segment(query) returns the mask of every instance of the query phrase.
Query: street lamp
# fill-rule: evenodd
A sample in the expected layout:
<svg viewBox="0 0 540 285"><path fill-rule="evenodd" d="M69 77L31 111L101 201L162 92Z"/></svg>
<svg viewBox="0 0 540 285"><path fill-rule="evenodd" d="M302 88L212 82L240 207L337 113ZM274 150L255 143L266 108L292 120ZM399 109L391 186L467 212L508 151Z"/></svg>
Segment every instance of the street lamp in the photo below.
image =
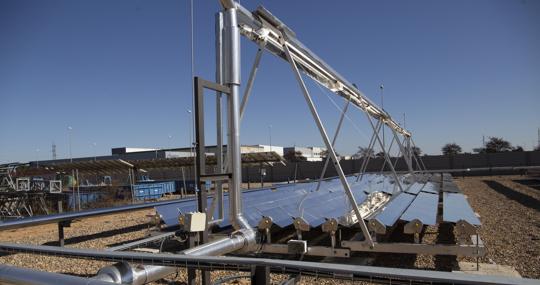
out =
<svg viewBox="0 0 540 285"><path fill-rule="evenodd" d="M95 158L97 157L96 148L97 143L95 142L93 142L92 145L94 157L94 161L98 160Z"/></svg>
<svg viewBox="0 0 540 285"><path fill-rule="evenodd" d="M69 154L70 162L72 162L72 132L73 128L70 126L67 127L68 132L69 148Z"/></svg>
<svg viewBox="0 0 540 285"><path fill-rule="evenodd" d="M269 128L269 138L270 152L272 152L272 125L270 124L268 128Z"/></svg>

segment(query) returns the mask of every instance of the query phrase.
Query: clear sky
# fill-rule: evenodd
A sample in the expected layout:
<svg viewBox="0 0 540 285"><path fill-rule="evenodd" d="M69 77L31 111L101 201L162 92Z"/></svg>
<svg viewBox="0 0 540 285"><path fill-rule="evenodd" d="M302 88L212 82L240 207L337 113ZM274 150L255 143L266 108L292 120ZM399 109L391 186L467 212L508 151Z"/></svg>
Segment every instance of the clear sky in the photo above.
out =
<svg viewBox="0 0 540 285"><path fill-rule="evenodd" d="M59 158L68 156L68 126L72 127L73 156L107 155L112 147L167 147L188 145L190 132L191 84L189 0L142 1L0 0L0 162L51 159L51 143L56 143ZM540 117L540 1L427 1L245 1L241 4L252 10L261 3L291 27L302 42L376 102L380 102L379 84L384 84L384 106L398 121L406 112L406 125L413 133L416 143L428 154L439 154L441 146L448 142L457 142L467 151L482 144L482 136L500 136L528 150L536 143ZM323 145L289 66L283 61L265 53L242 126L242 144L268 144L270 124L273 145ZM220 8L217 0L195 1L195 74L208 79L214 78L214 13ZM366 145L370 133L367 122L358 109L350 112L337 145L339 154L353 153L359 145ZM308 80L308 85L329 132L333 133L339 114L327 95L332 95ZM253 43L242 39L242 65L245 83L255 50ZM340 107L344 102L335 96L330 96Z"/></svg>

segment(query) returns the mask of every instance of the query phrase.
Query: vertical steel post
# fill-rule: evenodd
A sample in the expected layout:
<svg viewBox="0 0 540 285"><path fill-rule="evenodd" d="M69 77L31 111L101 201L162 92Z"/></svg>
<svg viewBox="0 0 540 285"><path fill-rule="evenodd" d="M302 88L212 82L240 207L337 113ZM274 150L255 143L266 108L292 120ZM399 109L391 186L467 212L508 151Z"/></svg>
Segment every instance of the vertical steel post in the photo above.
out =
<svg viewBox="0 0 540 285"><path fill-rule="evenodd" d="M195 102L195 114L196 136L196 171L195 184L198 190L197 194L198 204L198 212L207 213L207 188L201 180L202 175L206 174L206 154L204 124L204 92L203 88L199 83L199 78L195 76L194 81L195 92L194 96ZM208 242L208 219L205 226L205 230L199 233L199 242L202 244ZM201 270L202 284L210 284L210 276L209 271Z"/></svg>
<svg viewBox="0 0 540 285"><path fill-rule="evenodd" d="M223 160L223 140L222 133L223 129L222 120L222 93L216 90L216 138L217 142L215 156L216 156L218 173L224 173ZM223 13L219 11L216 15L216 48L216 83L223 84L223 54L222 56L223 48ZM224 217L223 192L223 181L215 181L216 191L214 199L217 199L218 209L218 220L222 220Z"/></svg>
<svg viewBox="0 0 540 285"><path fill-rule="evenodd" d="M372 248L374 244L367 227L360 212L358 205L351 190L337 156L332 145L316 109L303 80L296 64L284 39L285 34L282 32L281 42L288 60L293 70L293 72L297 80L314 119L325 144L328 150L328 153L332 159L339 176L344 189L349 199L349 201L355 213L365 239L370 245Z"/></svg>
<svg viewBox="0 0 540 285"><path fill-rule="evenodd" d="M230 209L229 213L231 222L235 229L245 228L250 229L251 227L242 215L241 194L242 173L241 162L240 131L240 110L239 93L241 72L240 71L241 58L240 47L240 32L237 20L237 9L233 7L229 7L224 12L223 60L223 75L224 83L230 88L230 94L228 97L228 112L229 134L227 149L229 156L230 169L232 173L229 186L229 199Z"/></svg>
<svg viewBox="0 0 540 285"><path fill-rule="evenodd" d="M270 268L267 266L256 266L252 269L251 280L251 284L254 285L269 285L270 283Z"/></svg>

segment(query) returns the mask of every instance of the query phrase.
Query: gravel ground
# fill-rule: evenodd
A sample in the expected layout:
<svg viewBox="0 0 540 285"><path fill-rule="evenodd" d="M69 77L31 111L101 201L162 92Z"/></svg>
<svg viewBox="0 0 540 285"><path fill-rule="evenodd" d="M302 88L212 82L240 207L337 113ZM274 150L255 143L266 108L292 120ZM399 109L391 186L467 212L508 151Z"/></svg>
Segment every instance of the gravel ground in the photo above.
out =
<svg viewBox="0 0 540 285"><path fill-rule="evenodd" d="M480 261L482 262L514 266L523 277L540 278L540 190L517 182L527 177L511 176L493 177L456 178L455 181L468 197L473 208L480 215L483 226L480 233L487 248L487 255ZM83 221L74 222L71 227L65 229L66 246L81 248L105 248L120 243L145 237L148 231L146 223L153 210L143 210L135 212L90 218ZM110 263L105 262L49 257L24 254L0 256L0 263L36 269L82 276L94 276L98 269ZM379 266L444 270L455 269L459 260L474 261L469 259L443 256L406 255L387 254L374 256L373 264ZM0 240L4 241L24 243L57 245L57 225L45 225L41 226L0 232ZM428 229L423 239L426 243L444 242L453 237L450 229L433 227ZM365 284L361 282L341 281L308 277L302 277L300 284ZM183 284L186 279L186 270L181 270L177 276L172 276L155 284ZM235 274L246 275L240 272L221 272L217 271L212 273L212 280ZM239 279L223 284L250 284L246 279ZM276 273L272 278L275 284L287 277ZM396 235L393 239L404 240L411 237Z"/></svg>
<svg viewBox="0 0 540 285"><path fill-rule="evenodd" d="M523 277L540 279L540 187L534 188L521 184L530 179L524 176L508 176L492 177L458 178L454 179L456 183L468 197L470 204L480 216L483 225L480 231L480 235L487 249L487 254L480 262L492 262L503 265L513 266ZM536 185L540 185L540 181Z"/></svg>

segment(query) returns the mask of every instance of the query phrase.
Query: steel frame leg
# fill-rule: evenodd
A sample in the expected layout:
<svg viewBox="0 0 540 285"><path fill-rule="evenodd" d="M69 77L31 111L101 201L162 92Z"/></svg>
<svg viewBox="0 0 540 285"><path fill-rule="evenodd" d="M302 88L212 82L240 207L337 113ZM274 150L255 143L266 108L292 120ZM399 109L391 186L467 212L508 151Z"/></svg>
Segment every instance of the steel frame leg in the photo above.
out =
<svg viewBox="0 0 540 285"><path fill-rule="evenodd" d="M240 109L240 121L242 120L247 103L250 96L253 85L260 62L261 58L263 54L264 50L262 47L259 47L256 54L249 77L244 93L241 104Z"/></svg>
<svg viewBox="0 0 540 285"><path fill-rule="evenodd" d="M372 156L368 155L367 158L365 156L363 161L359 172L357 177L356 182L360 181L363 177L367 168L367 166L371 157ZM373 133L370 140L367 151L368 151L368 154L372 151L374 146L375 140L375 132L373 132ZM379 131L382 125L381 121L377 121L376 130Z"/></svg>
<svg viewBox="0 0 540 285"><path fill-rule="evenodd" d="M384 155L386 160L391 168L391 171L393 175L400 190L401 191L403 191L403 189L394 168L391 163L387 152L385 150L384 152L384 147L380 138L378 134L375 129L375 126L372 121L369 115L369 114L366 113L366 115L371 126L375 133L377 141L378 141L380 146L383 150ZM378 119L381 120L383 119Z"/></svg>
<svg viewBox="0 0 540 285"><path fill-rule="evenodd" d="M345 191L349 199L349 201L355 213L363 234L366 240L372 248L374 246L372 238L361 214L357 203L346 179L344 172L339 163L339 160L336 154L324 127L319 116L316 108L311 98L296 64L284 39L285 34L282 32L281 43L283 46L287 59L291 66L297 80L314 119L325 144L328 150L328 153L333 161Z"/></svg>
<svg viewBox="0 0 540 285"><path fill-rule="evenodd" d="M270 268L267 266L256 266L252 269L251 280L251 284L256 285L269 285L270 283Z"/></svg>
<svg viewBox="0 0 540 285"><path fill-rule="evenodd" d="M388 150L382 150L385 152L391 153L391 150L393 146L395 139L396 138L392 138L391 142L389 146ZM383 173L384 170L387 162L386 161L385 159L381 168L380 173Z"/></svg>
<svg viewBox="0 0 540 285"><path fill-rule="evenodd" d="M344 118L350 104L350 100L347 100L346 104L341 113L341 114L332 142L332 146L335 146L336 141L340 131L343 121ZM325 159L325 162L315 191L319 191L321 183L323 179L327 169L330 159L328 155Z"/></svg>
<svg viewBox="0 0 540 285"><path fill-rule="evenodd" d="M405 148L399 138L396 131L392 129L392 131L394 138L397 142L400 149L400 151L403 155L405 162L406 162L409 173L413 173L412 165L410 165L410 164L406 157L406 152Z"/></svg>

